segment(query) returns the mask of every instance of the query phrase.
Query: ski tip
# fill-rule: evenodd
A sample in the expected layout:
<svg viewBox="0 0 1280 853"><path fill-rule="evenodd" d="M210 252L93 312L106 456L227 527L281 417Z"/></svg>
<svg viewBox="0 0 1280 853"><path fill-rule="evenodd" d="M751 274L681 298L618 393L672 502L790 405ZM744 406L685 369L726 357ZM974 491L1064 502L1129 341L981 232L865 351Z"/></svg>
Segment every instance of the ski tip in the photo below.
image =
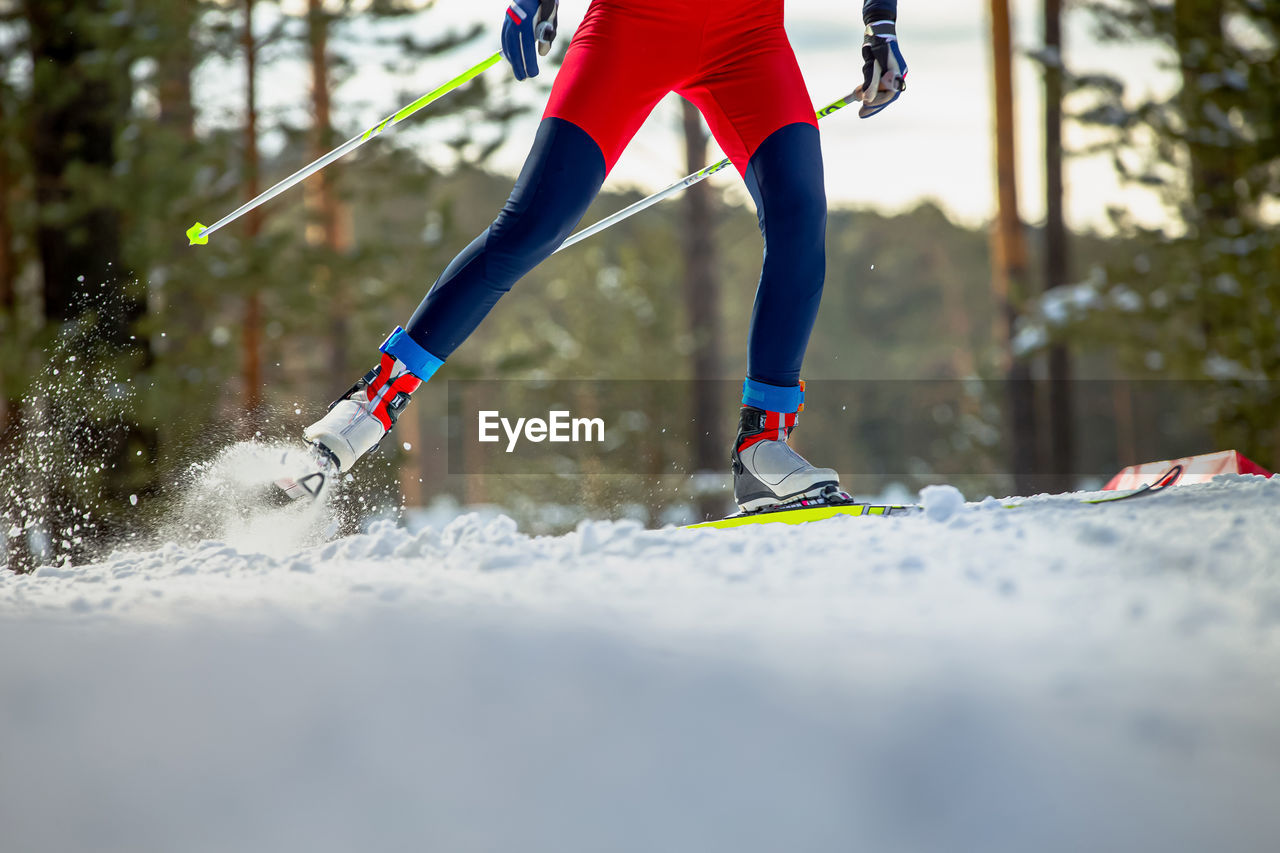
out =
<svg viewBox="0 0 1280 853"><path fill-rule="evenodd" d="M1152 491L1160 491L1177 484L1181 478L1184 472L1184 466L1180 464L1175 464L1167 471L1154 483L1148 488Z"/></svg>
<svg viewBox="0 0 1280 853"><path fill-rule="evenodd" d="M186 235L190 242L189 245L208 245L209 237L205 235L206 226L198 222L186 231Z"/></svg>

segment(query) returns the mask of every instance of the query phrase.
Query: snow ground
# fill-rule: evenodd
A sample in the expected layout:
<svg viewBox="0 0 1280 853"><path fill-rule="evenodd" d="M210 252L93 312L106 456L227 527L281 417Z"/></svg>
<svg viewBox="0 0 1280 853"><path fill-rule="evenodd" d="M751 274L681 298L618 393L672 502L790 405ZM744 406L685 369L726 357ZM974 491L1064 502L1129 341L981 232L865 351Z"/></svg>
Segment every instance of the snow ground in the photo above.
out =
<svg viewBox="0 0 1280 853"><path fill-rule="evenodd" d="M277 517L260 530L229 530L222 542L118 554L101 564L0 577L0 850L25 851L664 851L1274 851L1280 809L1280 479L1229 477L1130 503L1096 507L1045 497L1020 510L953 502L944 489L925 496L930 514L711 531L643 530L631 523L589 522L565 537L527 538L506 519L459 518L445 529L411 534L390 526L318 547L300 547L285 534L307 521Z"/></svg>

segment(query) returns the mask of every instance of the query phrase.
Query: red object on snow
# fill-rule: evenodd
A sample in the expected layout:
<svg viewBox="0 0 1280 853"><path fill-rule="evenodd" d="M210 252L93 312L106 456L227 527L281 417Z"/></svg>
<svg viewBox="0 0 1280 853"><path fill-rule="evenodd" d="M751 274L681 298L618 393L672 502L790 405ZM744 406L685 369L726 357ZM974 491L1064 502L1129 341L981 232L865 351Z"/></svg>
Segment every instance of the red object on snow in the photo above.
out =
<svg viewBox="0 0 1280 853"><path fill-rule="evenodd" d="M1146 463L1127 467L1117 474L1104 486L1104 490L1121 490L1136 489L1153 482L1176 465L1182 465L1183 472L1172 484L1191 484L1207 482L1219 474L1249 474L1270 477L1274 474L1234 450L1213 453L1172 460Z"/></svg>

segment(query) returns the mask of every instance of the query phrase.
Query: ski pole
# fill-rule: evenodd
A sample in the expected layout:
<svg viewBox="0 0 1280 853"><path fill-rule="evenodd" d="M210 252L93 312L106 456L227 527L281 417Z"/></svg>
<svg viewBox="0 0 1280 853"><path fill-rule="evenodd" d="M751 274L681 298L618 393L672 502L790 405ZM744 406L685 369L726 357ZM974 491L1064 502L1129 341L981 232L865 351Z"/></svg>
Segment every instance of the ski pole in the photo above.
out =
<svg viewBox="0 0 1280 853"><path fill-rule="evenodd" d="M726 158L718 162L690 175L602 220L566 239L556 251L557 253L626 219L645 209L698 183L732 165L731 160ZM852 93L817 111L816 118L821 119L847 106L851 103L859 102Z"/></svg>
<svg viewBox="0 0 1280 853"><path fill-rule="evenodd" d="M475 78L500 61L502 55L499 51L359 134L246 203L211 226L206 226L198 222L186 231L186 235L190 241L190 245L206 245L211 234L296 185L338 159L411 116L429 104Z"/></svg>

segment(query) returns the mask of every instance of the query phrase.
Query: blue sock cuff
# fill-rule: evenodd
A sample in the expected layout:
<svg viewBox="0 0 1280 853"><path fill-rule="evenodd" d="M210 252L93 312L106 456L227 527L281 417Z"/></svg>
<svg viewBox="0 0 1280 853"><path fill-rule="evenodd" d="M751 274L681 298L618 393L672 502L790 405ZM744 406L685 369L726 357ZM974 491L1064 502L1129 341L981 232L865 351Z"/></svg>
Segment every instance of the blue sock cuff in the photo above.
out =
<svg viewBox="0 0 1280 853"><path fill-rule="evenodd" d="M381 352L391 355L403 363L412 375L423 381L427 381L443 364L443 360L430 353L410 337L402 327L397 327L382 344L379 348Z"/></svg>
<svg viewBox="0 0 1280 853"><path fill-rule="evenodd" d="M746 377L743 384L742 403L762 410L789 414L799 412L804 400L803 389L801 385L786 387L771 385Z"/></svg>

